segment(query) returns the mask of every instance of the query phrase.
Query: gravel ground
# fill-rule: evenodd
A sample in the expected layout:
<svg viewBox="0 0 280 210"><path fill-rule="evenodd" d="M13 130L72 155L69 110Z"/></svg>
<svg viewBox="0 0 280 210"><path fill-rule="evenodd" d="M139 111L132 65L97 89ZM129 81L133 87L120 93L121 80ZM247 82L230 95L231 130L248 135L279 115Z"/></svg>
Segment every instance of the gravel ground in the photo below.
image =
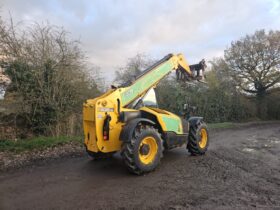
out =
<svg viewBox="0 0 280 210"><path fill-rule="evenodd" d="M157 170L144 176L136 176L128 173L118 154L111 159L99 161L91 161L85 156L63 158L51 161L44 164L37 164L10 171L2 172L0 176L0 209L257 209L280 209L280 123L270 123L264 124L250 125L238 128L218 130L211 133L210 146L206 155L197 157L190 156L183 147L165 153L160 165Z"/></svg>

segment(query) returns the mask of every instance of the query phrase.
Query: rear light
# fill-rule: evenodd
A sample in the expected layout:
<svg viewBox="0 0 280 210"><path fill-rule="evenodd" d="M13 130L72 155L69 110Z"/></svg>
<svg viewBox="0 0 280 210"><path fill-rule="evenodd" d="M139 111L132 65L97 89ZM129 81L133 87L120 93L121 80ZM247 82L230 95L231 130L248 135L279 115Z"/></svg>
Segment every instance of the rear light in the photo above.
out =
<svg viewBox="0 0 280 210"><path fill-rule="evenodd" d="M108 135L106 131L104 131L103 134L103 138L104 140L108 140Z"/></svg>
<svg viewBox="0 0 280 210"><path fill-rule="evenodd" d="M110 125L109 125L111 120L111 116L109 115L107 115L104 121L103 130L103 139L105 140L109 140L109 133Z"/></svg>

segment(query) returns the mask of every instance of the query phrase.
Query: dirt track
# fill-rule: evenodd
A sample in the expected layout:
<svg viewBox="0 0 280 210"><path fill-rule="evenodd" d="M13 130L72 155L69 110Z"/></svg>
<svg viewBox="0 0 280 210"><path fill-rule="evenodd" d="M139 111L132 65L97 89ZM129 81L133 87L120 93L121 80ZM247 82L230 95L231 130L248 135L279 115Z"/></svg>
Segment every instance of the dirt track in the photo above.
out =
<svg viewBox="0 0 280 210"><path fill-rule="evenodd" d="M105 160L98 162L89 161L86 157L78 158L70 158L51 162L47 165L30 167L12 172L2 173L0 177L0 209L133 209L179 209L192 208L215 209L252 209L256 208L280 209L280 123L259 125L216 131L211 134L211 144L208 152L205 156L193 157L186 153L184 148L177 149L167 152L162 160L160 167L154 172L144 176L135 176L128 173L118 154L111 160Z"/></svg>

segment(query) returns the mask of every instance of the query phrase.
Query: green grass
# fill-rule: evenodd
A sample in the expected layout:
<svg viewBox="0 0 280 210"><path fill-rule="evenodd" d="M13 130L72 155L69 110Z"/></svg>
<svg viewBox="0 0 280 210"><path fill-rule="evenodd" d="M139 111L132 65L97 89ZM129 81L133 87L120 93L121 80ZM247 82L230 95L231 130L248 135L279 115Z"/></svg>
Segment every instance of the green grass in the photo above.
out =
<svg viewBox="0 0 280 210"><path fill-rule="evenodd" d="M231 122L225 122L221 123L211 123L207 124L209 128L213 129L224 128L231 128L236 127L236 124Z"/></svg>
<svg viewBox="0 0 280 210"><path fill-rule="evenodd" d="M34 137L36 138L21 140L16 141L8 140L1 140L0 143L0 152L7 151L19 153L20 152L38 149L39 150L44 150L44 149L56 146L65 144L69 142L74 142L80 144L83 142L82 137Z"/></svg>

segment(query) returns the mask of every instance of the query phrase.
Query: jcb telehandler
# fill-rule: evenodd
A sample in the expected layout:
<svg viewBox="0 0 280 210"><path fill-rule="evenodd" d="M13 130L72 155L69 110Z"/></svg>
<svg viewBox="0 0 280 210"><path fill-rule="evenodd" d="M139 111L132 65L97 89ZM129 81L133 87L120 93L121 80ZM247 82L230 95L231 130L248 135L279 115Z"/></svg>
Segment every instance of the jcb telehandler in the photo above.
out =
<svg viewBox="0 0 280 210"><path fill-rule="evenodd" d="M168 150L186 144L189 152L193 155L201 155L206 152L209 142L208 131L202 117L191 117L187 120L165 110L160 109L157 104L154 89L161 80L172 71L176 70L177 78L181 80L197 80L182 54L175 55L169 54L149 68L144 71L130 84L126 84L120 87L115 87L99 97L87 100L83 106L83 122L85 139L84 141L87 152L92 158L97 159L107 156L115 152L120 151L125 164L131 173L140 174L152 171L158 166L163 155L163 149Z"/></svg>

